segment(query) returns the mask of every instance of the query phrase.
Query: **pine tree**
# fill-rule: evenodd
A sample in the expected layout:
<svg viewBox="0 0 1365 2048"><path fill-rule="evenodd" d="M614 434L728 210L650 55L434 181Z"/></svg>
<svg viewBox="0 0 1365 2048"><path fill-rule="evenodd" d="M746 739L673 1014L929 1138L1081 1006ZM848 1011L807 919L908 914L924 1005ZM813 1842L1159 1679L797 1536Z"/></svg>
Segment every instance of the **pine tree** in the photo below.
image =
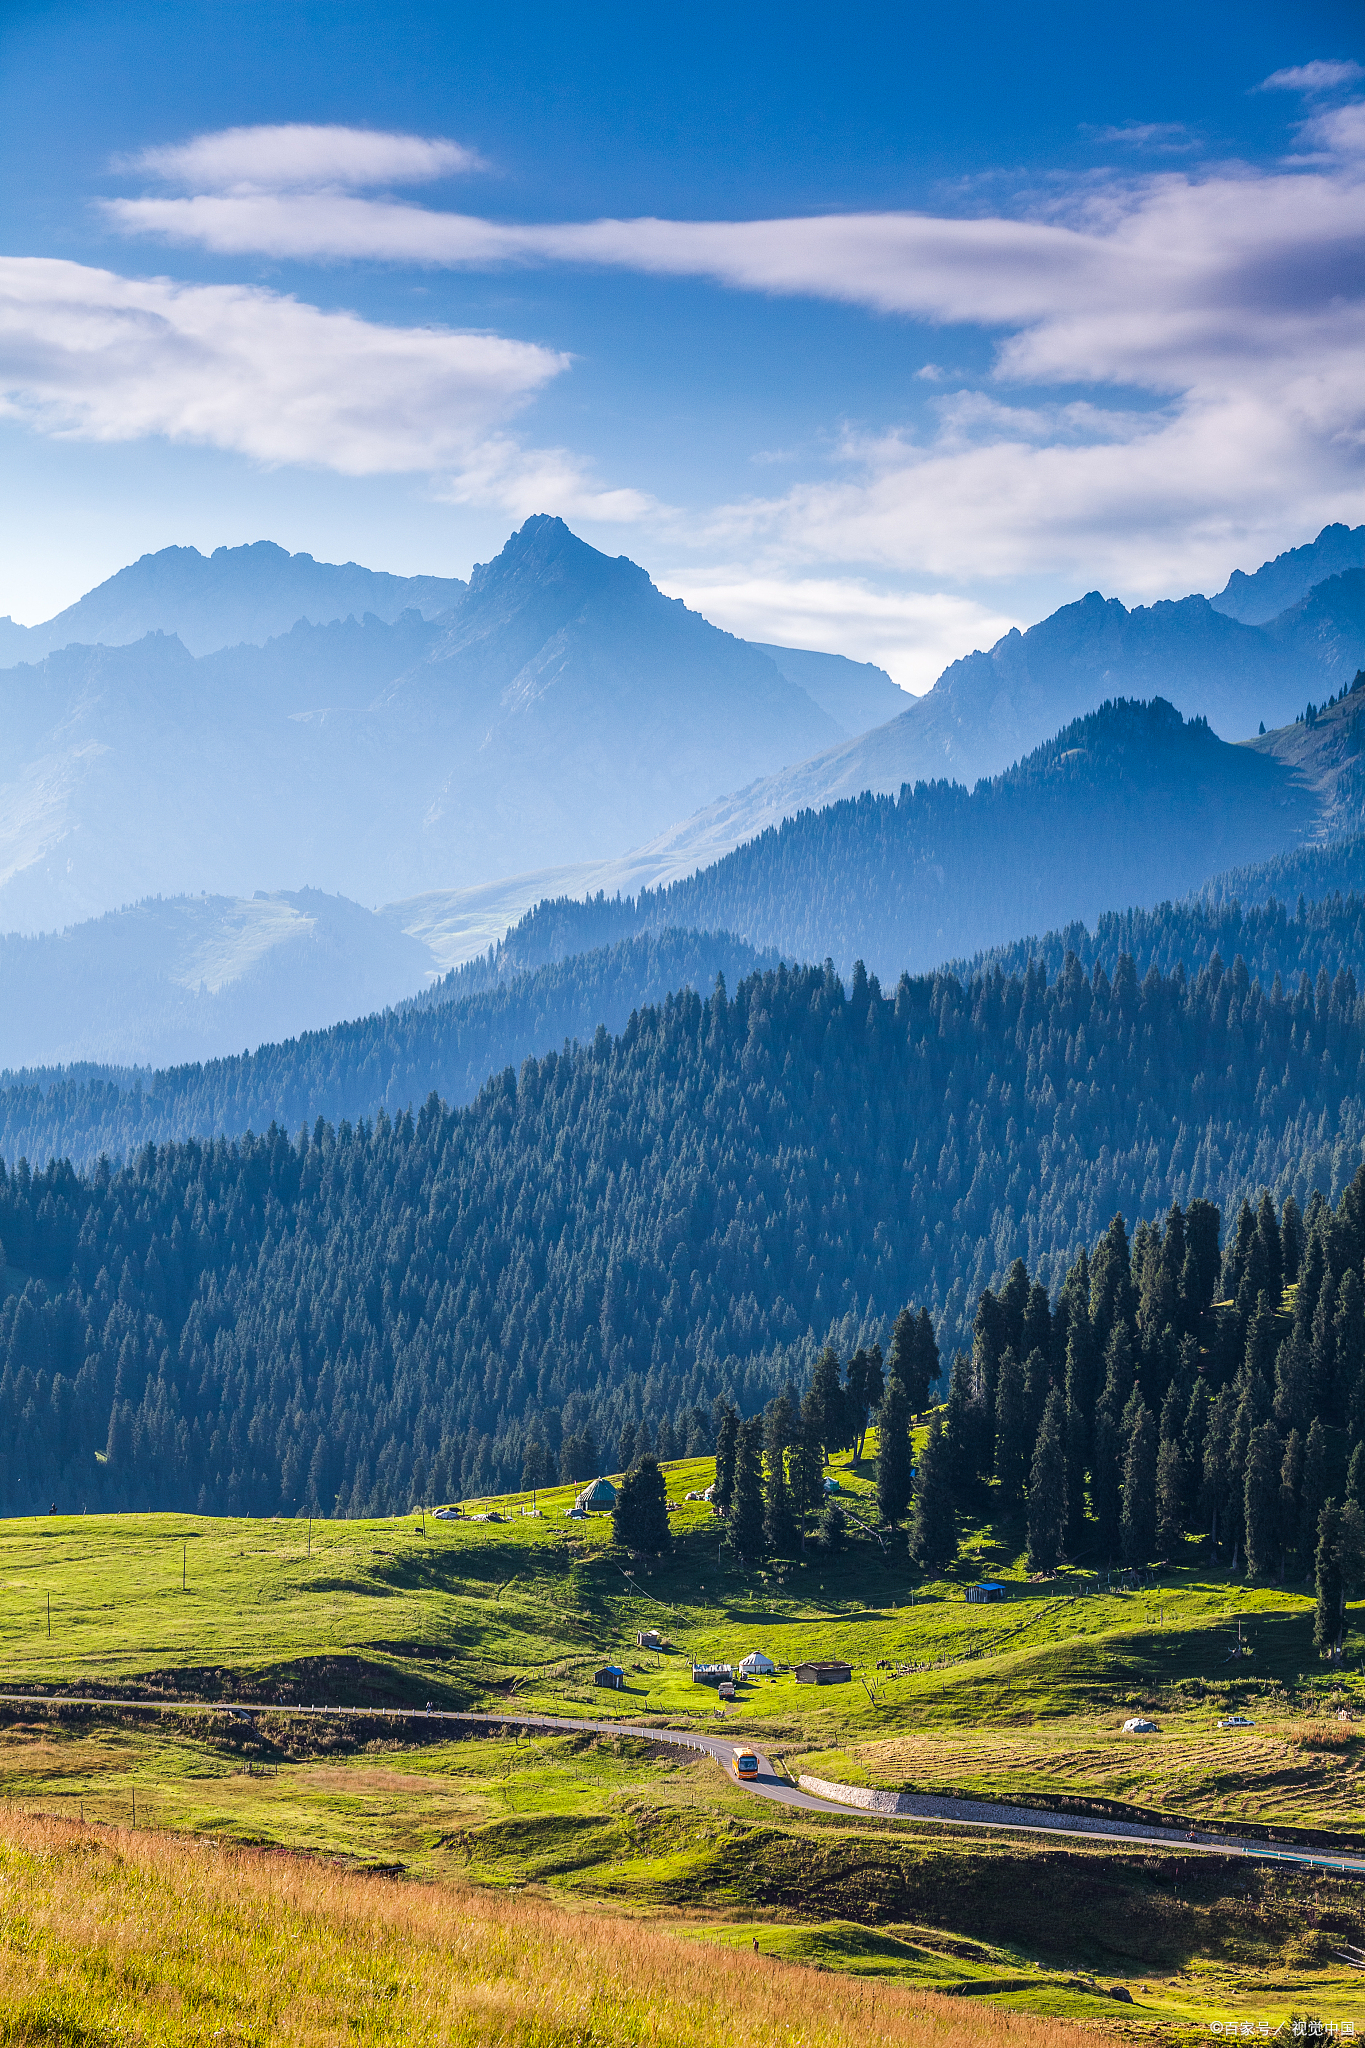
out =
<svg viewBox="0 0 1365 2048"><path fill-rule="evenodd" d="M1247 1570L1250 1577L1266 1577L1273 1571L1279 1555L1280 1513L1279 1495L1283 1453L1279 1432L1272 1420L1266 1420L1253 1431L1249 1440L1244 1485L1244 1513Z"/></svg>
<svg viewBox="0 0 1365 2048"><path fill-rule="evenodd" d="M919 1464L915 1498L909 1537L909 1549L912 1560L925 1572L941 1569L951 1562L958 1548L949 1467L949 1446L943 1433L939 1410L931 1418L928 1436Z"/></svg>
<svg viewBox="0 0 1365 2048"><path fill-rule="evenodd" d="M864 1453L866 1433L871 1413L880 1403L885 1385L882 1355L879 1346L875 1344L869 1348L857 1350L849 1364L845 1397L849 1403L855 1427L855 1462L861 1462ZM896 1330L909 1321L908 1311L903 1310L897 1320ZM893 1335L893 1361L895 1356L895 1340Z"/></svg>
<svg viewBox="0 0 1365 2048"><path fill-rule="evenodd" d="M1066 1463L1063 1429L1064 1415L1063 1397L1058 1389L1052 1388L1047 1400L1031 1463L1028 1504L1028 1565L1031 1572L1053 1571L1061 1555L1067 1520Z"/></svg>
<svg viewBox="0 0 1365 2048"><path fill-rule="evenodd" d="M1300 1506L1304 1461L1304 1445L1297 1429L1292 1429L1286 1442L1280 1473L1279 1518L1282 1576L1298 1556L1300 1521Z"/></svg>
<svg viewBox="0 0 1365 2048"><path fill-rule="evenodd" d="M786 1473L786 1451L798 1429L798 1419L788 1395L784 1392L773 1400L766 1411L764 1444L766 1465L764 1518L764 1536L766 1549L782 1556L792 1551L795 1535L794 1520Z"/></svg>
<svg viewBox="0 0 1365 2048"><path fill-rule="evenodd" d="M668 1521L665 1480L653 1454L645 1453L622 1478L613 1512L613 1541L631 1551L659 1554L671 1549L671 1534Z"/></svg>
<svg viewBox="0 0 1365 2048"><path fill-rule="evenodd" d="M844 1443L848 1434L848 1403L841 1383L838 1354L831 1345L826 1345L815 1365L810 1391L815 1400L826 1463L831 1448L837 1448Z"/></svg>
<svg viewBox="0 0 1365 2048"><path fill-rule="evenodd" d="M910 1498L911 1486L910 1409L905 1390L898 1378L892 1376L888 1381L879 1412L877 1474L878 1511L884 1523L894 1526L903 1519Z"/></svg>
<svg viewBox="0 0 1365 2048"><path fill-rule="evenodd" d="M721 1403L717 1428L715 1465L716 1473L712 1495L714 1504L724 1513L729 1511L734 1491L736 1449L740 1422L737 1409L728 1400Z"/></svg>
<svg viewBox="0 0 1365 2048"><path fill-rule="evenodd" d="M1300 1495L1299 1553L1305 1575L1312 1570L1316 1553L1320 1518L1328 1493L1328 1447L1326 1434L1320 1418L1315 1415L1305 1443Z"/></svg>
<svg viewBox="0 0 1365 2048"><path fill-rule="evenodd" d="M907 1306L896 1318L887 1370L899 1378L905 1388L913 1415L921 1414L928 1403L932 1387L939 1370L939 1355L932 1322L927 1309L921 1306L917 1315Z"/></svg>
<svg viewBox="0 0 1365 2048"><path fill-rule="evenodd" d="M1163 1436L1157 1454L1155 1554L1158 1559L1168 1560L1178 1557L1183 1541L1185 1478L1179 1440L1174 1436Z"/></svg>
<svg viewBox="0 0 1365 2048"><path fill-rule="evenodd" d="M1124 1561L1130 1565L1144 1564L1152 1557L1156 1530L1155 1480L1156 1476L1156 1431L1151 1413L1139 1396L1137 1408L1132 1416L1123 1463L1121 1534Z"/></svg>
<svg viewBox="0 0 1365 2048"><path fill-rule="evenodd" d="M1024 1376L1013 1348L1007 1346L1000 1359L996 1390L995 1473L1000 1492L999 1505L1002 1512L1009 1513L1020 1504L1027 1470L1028 1444L1026 1437L1024 1394Z"/></svg>
<svg viewBox="0 0 1365 2048"><path fill-rule="evenodd" d="M751 1417L739 1426L735 1448L732 1503L729 1516L728 1541L744 1563L752 1563L763 1555L764 1521L764 1504L762 1474L762 1417Z"/></svg>
<svg viewBox="0 0 1365 2048"><path fill-rule="evenodd" d="M793 1508L798 1520L801 1542L804 1549L808 1516L819 1508L823 1498L823 1447L820 1436L820 1419L813 1393L809 1389L800 1406L798 1434L792 1450L789 1473Z"/></svg>
<svg viewBox="0 0 1365 2048"><path fill-rule="evenodd" d="M816 1539L820 1554L830 1557L836 1556L845 1548L847 1536L847 1517L837 1500L832 1499L827 1502L821 1516Z"/></svg>

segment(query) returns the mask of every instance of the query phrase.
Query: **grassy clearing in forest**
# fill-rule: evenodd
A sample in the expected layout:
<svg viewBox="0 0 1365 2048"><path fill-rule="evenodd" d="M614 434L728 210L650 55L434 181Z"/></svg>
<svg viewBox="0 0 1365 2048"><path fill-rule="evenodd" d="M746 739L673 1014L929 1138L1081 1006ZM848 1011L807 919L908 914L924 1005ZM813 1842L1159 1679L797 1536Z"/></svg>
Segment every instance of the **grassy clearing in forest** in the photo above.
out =
<svg viewBox="0 0 1365 2048"><path fill-rule="evenodd" d="M708 1505L682 1499L712 1476L710 1460L681 1461L666 1468L676 1546L668 1559L629 1559L612 1548L609 1516L566 1522L573 1488L547 1489L532 1519L527 1496L488 1504L501 1520L437 1522L431 1515L346 1523L232 1520L170 1515L38 1518L0 1523L0 1665L12 1685L346 1703L518 1704L555 1712L714 1718L715 1694L691 1683L690 1660L738 1659L755 1645L786 1667L808 1657L845 1657L857 1670L854 1684L834 1690L798 1687L789 1671L742 1687L732 1716L766 1730L810 1737L1112 1710L1181 1684L1233 1699L1248 1680L1323 1689L1311 1642L1312 1603L1306 1588L1250 1587L1187 1546L1187 1557L1147 1591L1120 1591L1083 1567L1031 1584L1012 1530L970 1529L953 1573L926 1584L911 1569L902 1536L872 1533L872 1465L843 1455L832 1465L856 1521L848 1552L833 1560L811 1554L746 1572L726 1549ZM965 1585L984 1574L1003 1580L1008 1598L993 1606L967 1605ZM609 1659L627 1668L624 1694L596 1690L593 1671ZM675 1647L661 1657L636 1649L637 1630L662 1627ZM1248 1629L1254 1660L1230 1664L1239 1618Z"/></svg>
<svg viewBox="0 0 1365 2048"><path fill-rule="evenodd" d="M872 1532L872 1462L832 1464L855 1521L848 1553L738 1568L706 1503L682 1501L713 1476L707 1459L666 1467L676 1548L666 1560L631 1559L612 1549L609 1517L565 1520L573 1488L479 1506L502 1519L307 1524L169 1516L55 1517L0 1523L0 1667L9 1688L154 1696L176 1705L163 1716L12 1713L0 1732L0 1836L28 1808L108 1826L139 1818L117 1882L141 1883L142 1830L306 1853L407 1880L367 1899L453 1884L456 1918L471 1886L583 1914L629 1912L741 1950L715 1963L749 1969L753 1937L804 2002L797 1965L951 1992L980 2015L980 2003L1179 2035L1230 2018L1278 2024L1292 2012L1365 2020L1360 1978L1336 1952L1365 1938L1358 1888L1335 1880L1141 1852L1049 1846L770 1809L707 1764L593 1736L453 1741L437 1724L301 1723L263 1711L247 1724L195 1712L194 1700L443 1705L741 1728L823 1776L1011 1797L1098 1799L1203 1818L1365 1832L1356 1735L1337 1710L1365 1715L1354 1632L1345 1673L1326 1674L1311 1651L1312 1602L1305 1587L1247 1587L1193 1544L1160 1582L1124 1592L1084 1566L1030 1583L1013 1527L969 1529L953 1572L927 1584L911 1570L903 1539ZM756 1646L788 1668L805 1656L845 1656L856 1668L850 1686L799 1687L790 1668L748 1686L720 1721L714 1691L691 1683L690 1658L735 1660ZM541 2012L496 2003L491 2039L575 2040ZM78 1916L54 1982L77 1986L108 1931ZM1161 1720L1162 1734L1136 1747L1117 1724L1139 1709ZM988 1575L1007 1588L998 1605L968 1605L965 1586ZM608 1660L626 1667L624 1695L594 1687L593 1671ZM273 2020L242 2004L241 2037L270 2041ZM1219 1736L1214 1720L1238 1709L1256 1717L1257 1730ZM655 1625L672 1642L661 1656L636 1648L636 1631ZM32 2023L0 2040L71 2038ZM212 2038L169 2022L146 2039ZM576 1986L591 2040L597 1990ZM1137 2002L1117 2008L1103 1993L1116 1982ZM692 2039L682 2006L670 2040ZM612 2038L633 2040L634 2006Z"/></svg>

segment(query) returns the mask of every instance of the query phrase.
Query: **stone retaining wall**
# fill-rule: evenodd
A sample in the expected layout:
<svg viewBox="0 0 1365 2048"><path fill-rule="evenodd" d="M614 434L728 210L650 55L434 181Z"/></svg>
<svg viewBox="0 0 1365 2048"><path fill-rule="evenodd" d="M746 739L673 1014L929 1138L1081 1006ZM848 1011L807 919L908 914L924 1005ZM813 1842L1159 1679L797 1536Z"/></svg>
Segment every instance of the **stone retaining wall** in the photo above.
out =
<svg viewBox="0 0 1365 2048"><path fill-rule="evenodd" d="M886 1815L909 1814L918 1810L912 1797L890 1791L846 1785L803 1774L798 1779L799 1789L815 1796L860 1809Z"/></svg>

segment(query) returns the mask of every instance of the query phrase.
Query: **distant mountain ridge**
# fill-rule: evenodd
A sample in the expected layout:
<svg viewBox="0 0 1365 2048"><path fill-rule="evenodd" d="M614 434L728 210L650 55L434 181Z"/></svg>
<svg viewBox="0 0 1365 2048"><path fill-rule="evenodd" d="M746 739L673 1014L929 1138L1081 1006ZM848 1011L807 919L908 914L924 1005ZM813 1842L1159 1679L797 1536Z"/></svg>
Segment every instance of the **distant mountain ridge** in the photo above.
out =
<svg viewBox="0 0 1365 2048"><path fill-rule="evenodd" d="M203 896L149 900L57 934L0 937L0 1070L81 1063L161 1067L225 1054L381 1009L421 989L432 965L428 949L388 921L348 900L305 889L241 899Z"/></svg>
<svg viewBox="0 0 1365 2048"><path fill-rule="evenodd" d="M388 625L375 616L318 627L298 624L262 648L240 645L195 660L177 638L156 634L130 647L68 647L39 663L0 670L0 711L9 743L0 786L0 929L58 927L158 893L248 894L263 882L309 885L371 903L564 861L618 854L704 804L721 788L822 749L840 736L839 725L765 655L664 596L633 562L601 556L554 519L528 520L492 563L479 566L458 609L427 622L409 608Z"/></svg>
<svg viewBox="0 0 1365 2048"><path fill-rule="evenodd" d="M272 542L262 541L233 548L219 547L208 558L192 547L170 547L142 556L45 623L28 628L0 618L0 666L33 661L73 644L117 646L132 644L154 631L175 635L196 657L245 642L258 645L287 632L301 619L317 626L370 613L389 624L408 609L430 619L458 604L467 588L462 579L431 576L404 577L348 564L319 563L307 553L291 554Z"/></svg>
<svg viewBox="0 0 1365 2048"><path fill-rule="evenodd" d="M1247 626L1198 596L1133 609L1093 592L1023 632L1013 629L990 648L952 662L933 687L889 723L726 795L669 831L667 849L680 867L693 847L707 861L789 817L865 792L893 795L903 784L950 778L966 785L1002 772L1063 725L1112 697L1167 699L1187 717L1203 716L1224 739L1239 740L1291 722L1309 696L1322 700L1347 685L1365 661L1365 568L1331 575L1266 626Z"/></svg>
<svg viewBox="0 0 1365 2048"><path fill-rule="evenodd" d="M1148 704L1117 700L1071 724L1004 774L971 790L946 781L902 787L898 797L867 794L786 819L695 875L631 899L542 902L508 934L500 955L509 967L526 967L655 927L687 924L728 931L796 960L831 958L843 973L859 958L884 978L927 969L1028 932L1097 916L1113 905L1182 896L1220 868L1268 858L1297 846L1318 829L1320 805L1313 786L1272 754L1221 742L1203 720L1188 721L1159 698Z"/></svg>
<svg viewBox="0 0 1365 2048"><path fill-rule="evenodd" d="M1324 527L1313 542L1282 553L1250 575L1234 569L1223 591L1210 601L1215 609L1252 626L1267 623L1303 600L1316 585L1333 575L1365 566L1365 525L1352 529L1340 522Z"/></svg>

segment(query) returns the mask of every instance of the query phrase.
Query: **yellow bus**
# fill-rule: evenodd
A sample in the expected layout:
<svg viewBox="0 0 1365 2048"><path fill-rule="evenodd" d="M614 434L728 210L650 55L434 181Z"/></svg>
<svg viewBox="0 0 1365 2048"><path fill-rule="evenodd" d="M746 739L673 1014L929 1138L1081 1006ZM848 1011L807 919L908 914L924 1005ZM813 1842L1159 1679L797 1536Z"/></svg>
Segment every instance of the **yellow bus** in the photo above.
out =
<svg viewBox="0 0 1365 2048"><path fill-rule="evenodd" d="M748 1750L736 1750L732 1757L732 1767L737 1778L741 1779L756 1778L759 1774L759 1761L757 1755Z"/></svg>

